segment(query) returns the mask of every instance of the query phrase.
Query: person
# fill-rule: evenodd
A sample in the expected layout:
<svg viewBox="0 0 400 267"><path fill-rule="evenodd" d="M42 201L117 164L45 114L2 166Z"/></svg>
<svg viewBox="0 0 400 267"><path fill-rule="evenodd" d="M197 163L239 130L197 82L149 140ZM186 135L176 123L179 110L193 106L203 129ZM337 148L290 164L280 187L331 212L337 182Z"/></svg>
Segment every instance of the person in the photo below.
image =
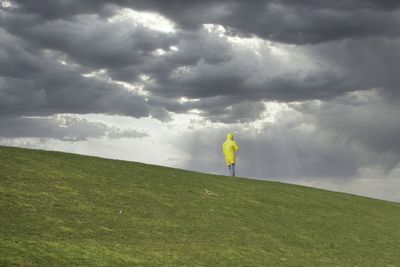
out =
<svg viewBox="0 0 400 267"><path fill-rule="evenodd" d="M233 134L228 132L227 136L227 140L223 143L222 148L223 153L225 157L226 163L228 167L229 173L230 176L235 177L235 169L236 157L236 153L239 149L239 148L238 144L234 141Z"/></svg>

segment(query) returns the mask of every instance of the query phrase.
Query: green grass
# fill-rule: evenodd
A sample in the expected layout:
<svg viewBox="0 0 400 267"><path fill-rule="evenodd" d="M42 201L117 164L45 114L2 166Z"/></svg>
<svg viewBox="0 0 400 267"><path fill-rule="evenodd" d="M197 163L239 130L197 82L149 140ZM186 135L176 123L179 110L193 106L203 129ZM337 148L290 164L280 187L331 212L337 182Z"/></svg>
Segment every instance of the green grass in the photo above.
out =
<svg viewBox="0 0 400 267"><path fill-rule="evenodd" d="M0 266L200 266L400 266L400 204L382 201L351 195L279 183L211 175L150 165L63 153L4 147L0 148ZM220 195L213 196L206 194L205 188Z"/></svg>

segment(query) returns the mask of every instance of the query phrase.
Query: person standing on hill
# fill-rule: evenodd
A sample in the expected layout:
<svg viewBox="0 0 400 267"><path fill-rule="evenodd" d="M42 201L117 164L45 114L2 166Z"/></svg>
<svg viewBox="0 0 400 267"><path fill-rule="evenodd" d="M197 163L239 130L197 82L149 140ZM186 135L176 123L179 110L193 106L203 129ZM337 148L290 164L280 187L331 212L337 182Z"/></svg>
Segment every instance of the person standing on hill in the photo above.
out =
<svg viewBox="0 0 400 267"><path fill-rule="evenodd" d="M234 140L233 135L232 133L228 133L227 136L227 140L223 143L222 148L223 153L225 157L226 163L228 167L230 176L235 177L235 169L236 155L236 151L240 150L239 149L239 147L237 144Z"/></svg>

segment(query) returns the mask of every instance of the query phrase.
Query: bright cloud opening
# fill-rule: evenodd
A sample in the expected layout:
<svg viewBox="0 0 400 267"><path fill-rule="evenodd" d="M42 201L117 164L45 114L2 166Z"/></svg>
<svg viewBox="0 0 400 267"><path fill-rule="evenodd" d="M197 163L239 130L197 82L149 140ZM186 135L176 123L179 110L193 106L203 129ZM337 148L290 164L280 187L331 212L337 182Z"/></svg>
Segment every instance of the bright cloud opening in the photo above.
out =
<svg viewBox="0 0 400 267"><path fill-rule="evenodd" d="M160 15L155 13L145 12L140 12L127 8L121 8L117 13L117 14L107 19L111 23L128 20L132 22L133 24L137 25L139 24L150 29L162 32L168 33L172 33L176 31L174 23L166 18Z"/></svg>

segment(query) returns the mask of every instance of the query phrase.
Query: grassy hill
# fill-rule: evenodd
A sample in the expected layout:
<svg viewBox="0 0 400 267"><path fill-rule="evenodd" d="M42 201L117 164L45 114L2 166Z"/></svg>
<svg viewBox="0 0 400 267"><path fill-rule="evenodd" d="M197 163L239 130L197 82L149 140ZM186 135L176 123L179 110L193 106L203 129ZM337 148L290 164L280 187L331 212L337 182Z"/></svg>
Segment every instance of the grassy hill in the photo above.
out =
<svg viewBox="0 0 400 267"><path fill-rule="evenodd" d="M400 204L391 203L357 196L285 184L212 175L150 165L62 153L4 147L0 147L0 265L10 266L69 266L73 265L90 266L302 266L400 266Z"/></svg>

